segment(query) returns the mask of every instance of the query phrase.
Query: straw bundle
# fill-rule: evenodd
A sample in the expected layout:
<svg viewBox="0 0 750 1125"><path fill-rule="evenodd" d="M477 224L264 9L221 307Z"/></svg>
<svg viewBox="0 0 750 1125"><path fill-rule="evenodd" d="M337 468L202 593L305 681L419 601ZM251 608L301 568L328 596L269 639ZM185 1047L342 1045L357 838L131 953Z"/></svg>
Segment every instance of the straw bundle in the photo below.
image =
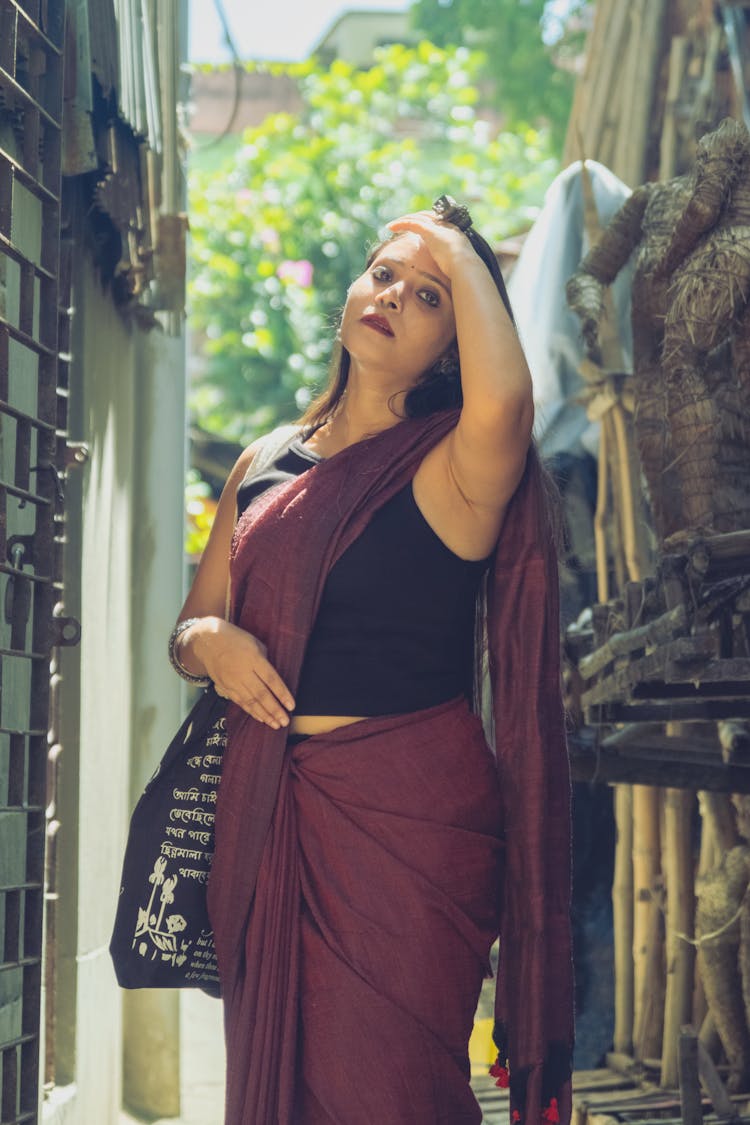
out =
<svg viewBox="0 0 750 1125"><path fill-rule="evenodd" d="M639 188L620 210L568 285L568 301L580 318L588 350L595 357L597 327L602 305L602 288L608 286L634 251L636 266L632 290L636 435L642 469L647 481L656 531L661 541L679 531L733 531L750 525L750 350L745 340L749 323L745 314L750 298L750 138L743 124L730 120L702 140L695 174ZM732 358L741 361L740 371L733 370Z"/></svg>
<svg viewBox="0 0 750 1125"><path fill-rule="evenodd" d="M742 995L742 987L739 962L741 906L747 891L750 868L750 848L739 846L726 853L719 867L705 877L699 889L696 916L696 930L700 943L698 947L698 962L705 992L730 1068L728 1087L731 1093L747 1088L750 1083L750 1038Z"/></svg>

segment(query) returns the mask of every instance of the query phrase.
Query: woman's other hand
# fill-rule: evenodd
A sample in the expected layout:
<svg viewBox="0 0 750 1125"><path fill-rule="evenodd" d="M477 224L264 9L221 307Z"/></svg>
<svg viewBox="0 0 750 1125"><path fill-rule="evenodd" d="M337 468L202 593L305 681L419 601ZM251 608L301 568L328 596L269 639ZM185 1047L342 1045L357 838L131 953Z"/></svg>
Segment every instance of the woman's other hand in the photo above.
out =
<svg viewBox="0 0 750 1125"><path fill-rule="evenodd" d="M256 719L277 729L289 724L288 711L294 707L294 698L268 659L264 643L225 620L228 595L230 549L235 522L238 488L252 463L256 446L251 444L245 449L233 468L222 493L208 542L189 593L177 619L197 618L196 622L179 635L176 644L176 656L187 671L200 676L207 675L214 683L219 694L231 700Z"/></svg>
<svg viewBox="0 0 750 1125"><path fill-rule="evenodd" d="M185 639L213 682L217 693L235 703L257 720L277 729L289 725L289 711L294 708L294 700L283 680L268 659L266 647L258 638L221 618L210 616L201 619L184 632Z"/></svg>

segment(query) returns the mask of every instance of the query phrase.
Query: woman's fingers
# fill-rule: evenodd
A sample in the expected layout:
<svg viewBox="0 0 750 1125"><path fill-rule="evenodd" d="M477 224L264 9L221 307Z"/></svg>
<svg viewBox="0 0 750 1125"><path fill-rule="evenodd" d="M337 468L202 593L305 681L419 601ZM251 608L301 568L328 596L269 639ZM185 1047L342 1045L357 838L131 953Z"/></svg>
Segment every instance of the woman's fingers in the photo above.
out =
<svg viewBox="0 0 750 1125"><path fill-rule="evenodd" d="M401 230L412 230L418 232L422 232L426 230L434 229L438 218L434 214L427 212L420 212L399 217L398 219L392 221L387 224L388 229L396 231Z"/></svg>
<svg viewBox="0 0 750 1125"><path fill-rule="evenodd" d="M255 719L275 729L288 725L289 719L285 712L280 712L278 705L269 707L263 700L255 696L245 697L244 709Z"/></svg>
<svg viewBox="0 0 750 1125"><path fill-rule="evenodd" d="M233 702L258 721L277 729L289 725L289 718L287 714L267 689L258 690L257 694L244 687L237 689L216 685L217 694ZM256 681L260 688L260 682Z"/></svg>
<svg viewBox="0 0 750 1125"><path fill-rule="evenodd" d="M250 698L255 709L261 712L262 720L278 727L289 725L289 716L287 711L280 702L275 692L271 690L262 677L261 670L255 669L255 681L252 686ZM274 671L274 678L279 682L285 698L291 698L283 683Z"/></svg>
<svg viewBox="0 0 750 1125"><path fill-rule="evenodd" d="M468 250L474 255L466 235L453 225L442 221L432 212L422 212L403 216L387 224L388 229L395 233L412 233L419 236L443 273L450 278L456 264Z"/></svg>
<svg viewBox="0 0 750 1125"><path fill-rule="evenodd" d="M261 640L235 627L229 627L228 641L220 652L213 668L215 686L218 694L232 701L257 720L277 729L289 725L289 713L295 706L294 698L281 677L266 656L267 648Z"/></svg>
<svg viewBox="0 0 750 1125"><path fill-rule="evenodd" d="M252 669L252 680L237 686L224 684L217 684L217 693L230 699L259 721L278 729L289 724L288 711L294 708L294 700L280 676L266 660L260 659L257 666Z"/></svg>
<svg viewBox="0 0 750 1125"><path fill-rule="evenodd" d="M295 700L279 674L270 662L263 657L253 669L258 677L282 705L288 710L292 710L295 705Z"/></svg>

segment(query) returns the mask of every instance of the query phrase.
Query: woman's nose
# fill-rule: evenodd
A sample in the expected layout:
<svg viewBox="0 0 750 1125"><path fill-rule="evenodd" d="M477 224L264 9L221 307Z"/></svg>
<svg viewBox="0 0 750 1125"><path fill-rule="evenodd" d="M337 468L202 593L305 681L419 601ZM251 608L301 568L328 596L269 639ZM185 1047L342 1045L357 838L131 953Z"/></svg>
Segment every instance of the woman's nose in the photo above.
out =
<svg viewBox="0 0 750 1125"><path fill-rule="evenodd" d="M385 307L397 310L400 310L402 302L401 282L393 282L391 285L381 291L377 299L379 304Z"/></svg>

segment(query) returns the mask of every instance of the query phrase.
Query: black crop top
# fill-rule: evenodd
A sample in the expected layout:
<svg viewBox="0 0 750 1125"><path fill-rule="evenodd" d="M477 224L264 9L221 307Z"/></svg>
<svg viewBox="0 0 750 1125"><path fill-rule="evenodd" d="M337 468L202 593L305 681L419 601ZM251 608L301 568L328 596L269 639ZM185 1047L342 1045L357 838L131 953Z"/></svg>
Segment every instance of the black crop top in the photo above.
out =
<svg viewBox="0 0 750 1125"><path fill-rule="evenodd" d="M323 589L320 606L307 647L296 696L296 713L308 715L379 715L403 713L433 706L462 694L471 695L473 664L475 603L479 584L488 561L465 561L451 551L428 524L417 505L410 482L372 515L369 524L332 567ZM239 486L237 497L239 514L267 488L297 476L322 459L295 437L267 469Z"/></svg>

